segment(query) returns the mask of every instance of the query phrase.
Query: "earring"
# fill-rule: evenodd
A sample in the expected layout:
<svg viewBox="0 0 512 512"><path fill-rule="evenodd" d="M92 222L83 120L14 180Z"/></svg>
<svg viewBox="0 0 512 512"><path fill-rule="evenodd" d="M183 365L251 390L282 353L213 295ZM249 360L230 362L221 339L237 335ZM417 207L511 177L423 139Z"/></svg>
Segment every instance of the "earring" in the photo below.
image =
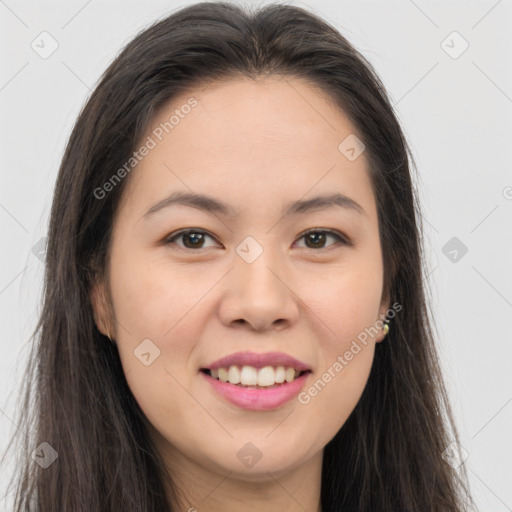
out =
<svg viewBox="0 0 512 512"><path fill-rule="evenodd" d="M389 320L385 320L383 327L384 338L386 335L387 337L387 335L389 331Z"/></svg>
<svg viewBox="0 0 512 512"><path fill-rule="evenodd" d="M114 342L111 337L109 332L107 330L107 336L112 343L114 343Z"/></svg>

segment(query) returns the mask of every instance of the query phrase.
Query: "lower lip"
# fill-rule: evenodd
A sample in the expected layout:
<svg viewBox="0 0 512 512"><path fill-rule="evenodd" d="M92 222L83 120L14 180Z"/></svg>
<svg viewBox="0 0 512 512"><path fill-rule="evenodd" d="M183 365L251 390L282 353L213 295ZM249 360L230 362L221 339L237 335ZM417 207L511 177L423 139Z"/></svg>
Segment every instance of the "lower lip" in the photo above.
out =
<svg viewBox="0 0 512 512"><path fill-rule="evenodd" d="M245 409L258 411L275 409L286 403L295 397L301 391L310 372L305 373L291 382L286 382L274 388L266 389L246 388L218 380L201 371L200 373L203 375L217 393L233 404Z"/></svg>

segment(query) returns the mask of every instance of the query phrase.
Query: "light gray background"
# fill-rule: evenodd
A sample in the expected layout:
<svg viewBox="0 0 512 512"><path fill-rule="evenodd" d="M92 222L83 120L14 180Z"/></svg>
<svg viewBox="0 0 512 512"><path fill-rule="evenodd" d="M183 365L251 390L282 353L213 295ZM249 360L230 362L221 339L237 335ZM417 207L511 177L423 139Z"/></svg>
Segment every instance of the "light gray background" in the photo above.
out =
<svg viewBox="0 0 512 512"><path fill-rule="evenodd" d="M452 1L400 0L383 2L326 0L288 3L308 7L336 26L372 62L390 93L414 153L420 175L417 184L423 202L429 274L443 366L462 437L473 493L481 511L512 512L512 381L510 366L512 358L512 257L512 67L512 0ZM45 234L58 165L77 114L104 69L126 43L151 22L192 1L74 1L48 2L0 0L0 45L3 63L0 68L1 156L0 221L2 253L0 263L0 449L4 450L8 436L15 427L12 421L30 337L39 313L43 265L31 250ZM43 30L49 32L60 46L48 59L41 58L30 46ZM469 249L465 255L458 251L456 261L452 246L443 249L454 236ZM470 46L457 58L451 58L463 48L463 40L450 34L456 30ZM7 500L0 505L0 510L8 510Z"/></svg>

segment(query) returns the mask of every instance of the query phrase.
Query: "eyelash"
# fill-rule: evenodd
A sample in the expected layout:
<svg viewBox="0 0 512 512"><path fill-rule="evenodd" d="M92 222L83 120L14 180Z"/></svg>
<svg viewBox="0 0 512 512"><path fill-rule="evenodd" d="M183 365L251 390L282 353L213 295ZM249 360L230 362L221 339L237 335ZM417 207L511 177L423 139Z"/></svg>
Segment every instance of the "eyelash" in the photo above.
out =
<svg viewBox="0 0 512 512"><path fill-rule="evenodd" d="M215 240L215 237L202 229L189 228L172 233L163 240L163 244L166 245L174 244L174 240L190 233L203 234L208 236ZM347 237L336 231L319 229L311 229L304 233L298 239L302 239L308 235L314 233L323 233L337 238L340 243L345 246L353 246L353 243ZM209 249L203 247L195 249L184 247L178 245L179 248L188 251L199 252L204 249ZM328 246L316 249L311 249L316 251L327 250L337 244L332 244ZM310 249L307 247L303 247L301 248Z"/></svg>

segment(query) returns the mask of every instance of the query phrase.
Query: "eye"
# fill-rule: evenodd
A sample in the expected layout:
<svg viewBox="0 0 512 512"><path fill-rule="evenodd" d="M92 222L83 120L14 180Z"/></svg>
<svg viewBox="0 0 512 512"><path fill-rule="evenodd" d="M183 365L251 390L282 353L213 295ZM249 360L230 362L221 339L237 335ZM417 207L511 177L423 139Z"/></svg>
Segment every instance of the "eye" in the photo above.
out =
<svg viewBox="0 0 512 512"><path fill-rule="evenodd" d="M352 242L341 234L331 230L311 230L301 236L299 240L305 238L306 244L311 243L311 246L306 245L306 248L318 249L322 249L326 248L324 245L328 237L334 238L343 245L352 246Z"/></svg>
<svg viewBox="0 0 512 512"><path fill-rule="evenodd" d="M186 249L199 249L208 248L203 245L206 238L210 238L214 241L214 238L203 230L190 228L191 229L182 230L176 233L172 234L164 240L164 244L169 244L174 243L175 240L180 239L185 241L184 245L176 244L180 247Z"/></svg>
<svg viewBox="0 0 512 512"><path fill-rule="evenodd" d="M176 245L184 249L202 249L209 248L203 244L207 238L215 240L213 236L200 229L189 228L189 229L179 231L171 234L164 240L164 244L174 244L176 240L182 240L184 243ZM311 230L303 234L299 239L305 239L306 243L305 248L316 249L324 249L326 241L330 237L334 239L343 245L352 246L353 244L348 238L335 231L329 230L320 230ZM336 244L331 244L326 247L329 247Z"/></svg>

